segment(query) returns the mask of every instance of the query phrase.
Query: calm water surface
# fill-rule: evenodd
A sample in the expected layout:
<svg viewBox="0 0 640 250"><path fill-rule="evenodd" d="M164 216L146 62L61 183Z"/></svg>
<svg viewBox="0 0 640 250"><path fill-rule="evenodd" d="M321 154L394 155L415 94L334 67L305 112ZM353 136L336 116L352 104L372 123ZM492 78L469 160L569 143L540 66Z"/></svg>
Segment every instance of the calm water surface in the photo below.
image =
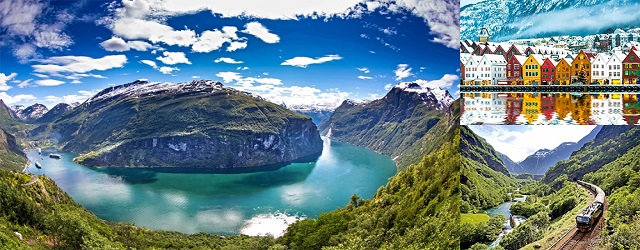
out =
<svg viewBox="0 0 640 250"><path fill-rule="evenodd" d="M627 94L609 93L591 94L569 93L463 93L461 121L461 125L485 124L530 125L637 125L640 121L640 104L639 100L640 94Z"/></svg>
<svg viewBox="0 0 640 250"><path fill-rule="evenodd" d="M292 163L278 170L237 174L191 173L171 173L147 169L109 168L90 168L73 162L74 154L45 149L40 156L36 150L26 153L32 163L26 171L36 174L44 174L51 178L76 201L104 220L128 222L149 228L177 231L188 233L205 232L229 235L240 234L258 235L263 234L281 235L288 225L297 219L307 217L317 217L320 213L343 207L354 193L368 199L396 173L396 164L389 158L367 149L323 138L325 144L321 156L314 161L303 163ZM61 154L63 159L48 159L48 154L53 152ZM42 163L42 170L34 167L35 162Z"/></svg>

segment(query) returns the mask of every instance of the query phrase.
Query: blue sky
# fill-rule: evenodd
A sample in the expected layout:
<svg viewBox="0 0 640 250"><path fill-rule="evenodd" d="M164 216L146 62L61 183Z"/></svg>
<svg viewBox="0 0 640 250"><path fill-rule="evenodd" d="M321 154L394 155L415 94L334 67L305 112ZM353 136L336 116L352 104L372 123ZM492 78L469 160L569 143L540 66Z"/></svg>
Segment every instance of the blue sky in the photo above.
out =
<svg viewBox="0 0 640 250"><path fill-rule="evenodd" d="M494 125L470 125L469 128L484 139L498 151L508 156L514 161L519 162L523 160L528 156L541 149L553 149L565 142L577 142L591 132L597 126L593 125L569 126L516 126Z"/></svg>
<svg viewBox="0 0 640 250"><path fill-rule="evenodd" d="M290 0L268 1L221 1L135 0L111 1L60 1L14 0L0 2L0 98L11 105L41 103L51 107L57 103L83 101L100 90L112 85L119 85L139 79L154 81L183 82L195 79L210 79L220 81L226 85L258 94L272 101L293 106L314 106L333 109L345 99L374 99L384 96L390 87L402 81L417 81L426 86L440 86L454 94L458 91L457 80L459 63L458 2L449 0L425 1L402 0L398 1L298 1Z"/></svg>

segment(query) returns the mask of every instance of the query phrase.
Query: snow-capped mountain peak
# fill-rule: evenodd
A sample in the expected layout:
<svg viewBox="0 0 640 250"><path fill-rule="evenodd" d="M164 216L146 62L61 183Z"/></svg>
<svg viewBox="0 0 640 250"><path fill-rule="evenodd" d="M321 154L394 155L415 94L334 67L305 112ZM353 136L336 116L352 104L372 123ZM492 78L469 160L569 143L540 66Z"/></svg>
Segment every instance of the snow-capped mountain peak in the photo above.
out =
<svg viewBox="0 0 640 250"><path fill-rule="evenodd" d="M413 82L402 82L397 85L393 87L407 92L411 92L420 94L424 94L426 96L433 95L442 107L449 107L454 101L454 100L447 90L442 89L438 87L434 88L423 86L417 83Z"/></svg>
<svg viewBox="0 0 640 250"><path fill-rule="evenodd" d="M218 82L207 80L196 80L189 82L175 84L167 82L151 82L138 80L133 82L108 88L100 92L88 100L88 102L97 102L118 96L138 98L136 97L150 96L167 93L201 92L211 91L212 92L223 89L223 85Z"/></svg>

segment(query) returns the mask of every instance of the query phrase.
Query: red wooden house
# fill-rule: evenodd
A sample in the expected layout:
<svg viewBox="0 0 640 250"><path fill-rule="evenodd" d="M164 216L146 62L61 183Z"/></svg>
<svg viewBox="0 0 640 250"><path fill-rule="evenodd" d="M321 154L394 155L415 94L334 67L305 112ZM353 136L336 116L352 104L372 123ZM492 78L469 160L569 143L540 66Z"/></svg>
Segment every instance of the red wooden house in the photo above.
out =
<svg viewBox="0 0 640 250"><path fill-rule="evenodd" d="M522 85L522 66L526 61L527 57L518 55L513 55L507 62L507 81L512 85Z"/></svg>
<svg viewBox="0 0 640 250"><path fill-rule="evenodd" d="M640 59L637 54L637 50L630 50L627 56L622 62L622 79L624 84L635 84L638 77L640 77Z"/></svg>
<svg viewBox="0 0 640 250"><path fill-rule="evenodd" d="M541 66L541 84L544 85L548 85L553 84L553 82L557 79L556 76L556 72L555 67L556 69L557 62L551 58L546 58L544 62Z"/></svg>

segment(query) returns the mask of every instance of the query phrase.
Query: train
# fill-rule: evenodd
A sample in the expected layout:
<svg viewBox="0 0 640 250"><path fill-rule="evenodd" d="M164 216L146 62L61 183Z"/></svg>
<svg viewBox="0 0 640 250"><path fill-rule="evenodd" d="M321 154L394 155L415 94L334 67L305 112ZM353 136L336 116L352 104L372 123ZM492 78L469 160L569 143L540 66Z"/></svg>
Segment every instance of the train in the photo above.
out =
<svg viewBox="0 0 640 250"><path fill-rule="evenodd" d="M604 207L605 201L605 194L603 190L599 187L590 183L579 180L578 179L577 183L590 190L596 195L593 201L584 209L577 215L576 220L576 226L580 232L587 232L592 230L594 226L603 214Z"/></svg>

